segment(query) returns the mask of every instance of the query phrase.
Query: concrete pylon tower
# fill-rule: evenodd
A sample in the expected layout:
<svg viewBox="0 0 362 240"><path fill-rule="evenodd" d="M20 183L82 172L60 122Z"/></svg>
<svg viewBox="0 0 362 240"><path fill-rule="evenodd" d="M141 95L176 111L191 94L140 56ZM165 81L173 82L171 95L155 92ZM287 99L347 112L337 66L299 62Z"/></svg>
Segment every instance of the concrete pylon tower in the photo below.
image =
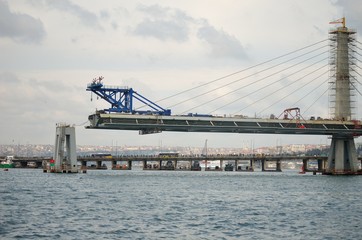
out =
<svg viewBox="0 0 362 240"><path fill-rule="evenodd" d="M71 126L66 124L58 123L56 126L56 134L55 143L54 156L55 164L53 172L62 173L78 173L77 161L76 150L75 131L75 127L71 127Z"/></svg>
<svg viewBox="0 0 362 240"><path fill-rule="evenodd" d="M344 121L348 121L352 120L353 114L353 100L355 88L354 82L355 78L351 74L350 69L355 66L354 57L353 59L354 50L353 52L356 31L348 29L345 25L345 18L343 18L330 23L340 23L344 26L329 31L330 36L331 56L330 54L331 74L330 82L331 86L330 99L331 112L335 120ZM353 136L339 134L341 135L333 135L331 145L326 172L328 174L342 175L347 174L356 174L358 170L357 163L357 155Z"/></svg>

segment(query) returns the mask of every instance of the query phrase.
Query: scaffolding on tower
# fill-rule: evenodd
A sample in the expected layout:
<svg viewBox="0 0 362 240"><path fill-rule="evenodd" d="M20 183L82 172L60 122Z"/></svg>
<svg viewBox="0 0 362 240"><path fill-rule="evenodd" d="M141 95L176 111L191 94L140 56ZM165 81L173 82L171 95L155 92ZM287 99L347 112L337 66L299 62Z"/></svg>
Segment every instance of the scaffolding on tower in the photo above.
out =
<svg viewBox="0 0 362 240"><path fill-rule="evenodd" d="M357 99L356 94L356 79L355 72L356 64L356 59L355 55L356 51L356 31L352 29L348 29L345 25L345 17L331 22L329 24L342 24L342 26L329 30L330 50L330 70L329 85L330 83L329 92L329 108L331 117L336 120L351 120L355 118L356 111L355 111Z"/></svg>

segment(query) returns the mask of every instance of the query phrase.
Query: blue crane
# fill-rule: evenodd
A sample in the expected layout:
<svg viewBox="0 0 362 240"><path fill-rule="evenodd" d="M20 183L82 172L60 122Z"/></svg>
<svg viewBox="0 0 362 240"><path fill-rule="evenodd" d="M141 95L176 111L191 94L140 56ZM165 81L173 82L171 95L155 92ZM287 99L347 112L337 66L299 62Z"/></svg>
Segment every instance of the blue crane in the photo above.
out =
<svg viewBox="0 0 362 240"><path fill-rule="evenodd" d="M158 115L162 115L171 116L171 110L163 108L135 91L131 88L126 87L110 86L106 86L102 84L103 77L93 79L92 83L88 84L86 90L94 93L112 105L109 109L104 109L104 111L109 112L120 112L134 114L146 114L150 115L153 114ZM142 104L149 107L151 110L134 110L134 100L138 100Z"/></svg>

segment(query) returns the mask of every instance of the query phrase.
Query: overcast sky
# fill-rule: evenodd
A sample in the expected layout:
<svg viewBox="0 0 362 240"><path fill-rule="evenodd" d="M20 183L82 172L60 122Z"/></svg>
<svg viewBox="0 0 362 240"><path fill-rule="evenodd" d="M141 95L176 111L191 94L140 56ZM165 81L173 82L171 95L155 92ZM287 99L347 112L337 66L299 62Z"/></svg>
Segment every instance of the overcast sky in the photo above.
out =
<svg viewBox="0 0 362 240"><path fill-rule="evenodd" d="M361 41L362 25L361 21L362 3L352 0L229 0L221 1L187 0L180 1L160 0L134 1L112 0L97 1L91 0L0 0L0 124L0 144L54 144L55 124L60 121L77 125L77 145L158 145L177 146L202 146L207 138L211 147L241 147L254 141L254 146L273 146L277 144L326 143L327 137L271 135L183 133L165 133L140 136L138 132L120 131L85 130L83 125L87 120L88 115L107 106L102 100L98 100L84 89L93 78L103 75L105 84L131 87L149 99L157 100L210 81L328 38L328 31L332 26L328 22L346 15L348 27L358 30L357 38ZM328 117L327 95L307 114ZM180 113L197 105L202 100L192 100L182 106L178 105L172 108L174 114ZM242 109L238 104L217 110L216 114L232 114ZM171 106L191 96L186 94L159 104L165 107ZM263 116L273 113L277 115L287 106L281 103L275 105L269 112L265 111ZM220 106L217 101L196 110L196 112L208 112ZM249 116L257 113L265 104L260 106L253 106L241 113ZM228 90L219 90L213 98L223 94ZM362 119L361 107L357 111L357 118ZM278 100L276 95L270 102ZM234 99L221 100L226 103ZM245 97L244 102L252 101ZM322 91L327 89L327 84Z"/></svg>

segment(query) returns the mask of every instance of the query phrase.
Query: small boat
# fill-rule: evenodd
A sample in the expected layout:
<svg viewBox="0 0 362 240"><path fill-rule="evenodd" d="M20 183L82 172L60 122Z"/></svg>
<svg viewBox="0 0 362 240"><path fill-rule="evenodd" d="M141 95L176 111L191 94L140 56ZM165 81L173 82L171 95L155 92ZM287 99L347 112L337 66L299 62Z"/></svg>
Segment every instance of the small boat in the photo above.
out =
<svg viewBox="0 0 362 240"><path fill-rule="evenodd" d="M224 171L234 171L234 167L233 164L229 163L227 163L224 168Z"/></svg>
<svg viewBox="0 0 362 240"><path fill-rule="evenodd" d="M28 162L27 164L27 168L37 168L37 166L36 162Z"/></svg>
<svg viewBox="0 0 362 240"><path fill-rule="evenodd" d="M191 171L201 171L201 166L199 162L200 161L194 161L191 167Z"/></svg>
<svg viewBox="0 0 362 240"><path fill-rule="evenodd" d="M205 171L222 171L222 168L218 167L220 166L217 166L213 167L207 167L206 166Z"/></svg>
<svg viewBox="0 0 362 240"><path fill-rule="evenodd" d="M96 164L92 164L89 166L87 166L87 169L92 170L106 170L108 169L106 164L102 164L99 168Z"/></svg>
<svg viewBox="0 0 362 240"><path fill-rule="evenodd" d="M8 156L4 159L6 160L1 161L0 166L0 168L8 169L9 168L14 168L14 164L12 160L15 158L12 156Z"/></svg>
<svg viewBox="0 0 362 240"><path fill-rule="evenodd" d="M165 165L161 165L160 171L161 170L175 170L175 168L172 161L168 160L170 161L167 161Z"/></svg>
<svg viewBox="0 0 362 240"><path fill-rule="evenodd" d="M299 174L305 174L306 173L304 169L304 166L302 166L299 172Z"/></svg>

